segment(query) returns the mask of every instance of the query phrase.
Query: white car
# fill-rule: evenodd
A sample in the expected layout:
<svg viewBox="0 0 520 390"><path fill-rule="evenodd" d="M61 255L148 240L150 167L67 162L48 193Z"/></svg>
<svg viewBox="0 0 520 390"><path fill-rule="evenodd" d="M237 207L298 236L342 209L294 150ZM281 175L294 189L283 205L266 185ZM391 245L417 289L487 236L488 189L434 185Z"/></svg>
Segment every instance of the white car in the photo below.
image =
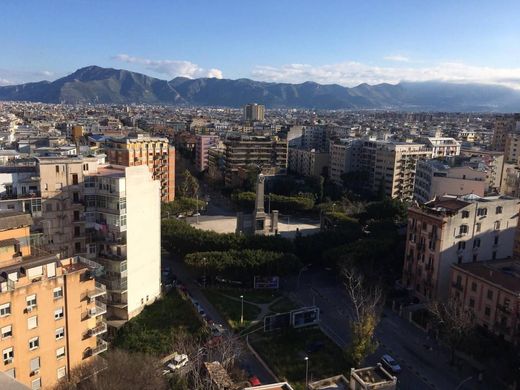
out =
<svg viewBox="0 0 520 390"><path fill-rule="evenodd" d="M386 354L381 357L381 362L383 366L392 372L392 373L397 374L401 372L401 367L390 355Z"/></svg>
<svg viewBox="0 0 520 390"><path fill-rule="evenodd" d="M173 359L168 362L166 366L172 371L174 371L181 368L187 364L189 359L187 355L185 354L176 354L173 358Z"/></svg>

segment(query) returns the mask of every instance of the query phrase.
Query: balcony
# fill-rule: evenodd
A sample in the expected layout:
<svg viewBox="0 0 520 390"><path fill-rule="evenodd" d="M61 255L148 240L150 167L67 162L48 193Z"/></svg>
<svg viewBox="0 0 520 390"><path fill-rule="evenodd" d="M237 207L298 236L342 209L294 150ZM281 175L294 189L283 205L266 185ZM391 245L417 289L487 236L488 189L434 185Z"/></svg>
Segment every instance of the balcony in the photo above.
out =
<svg viewBox="0 0 520 390"><path fill-rule="evenodd" d="M499 304L497 304L497 309L502 312L510 314L512 312L511 308L507 305Z"/></svg>
<svg viewBox="0 0 520 390"><path fill-rule="evenodd" d="M93 318L106 314L107 311L106 304L102 303L103 302L95 301L95 306L89 309L88 310L88 316L89 318Z"/></svg>
<svg viewBox="0 0 520 390"><path fill-rule="evenodd" d="M106 341L104 340L98 339L97 344L95 347L90 350L90 356L95 356L100 354L101 353L106 352L107 348L108 350L108 345Z"/></svg>
<svg viewBox="0 0 520 390"><path fill-rule="evenodd" d="M455 282L453 283L452 284L452 288L457 290L461 292L463 291L463 287L462 284Z"/></svg>
<svg viewBox="0 0 520 390"><path fill-rule="evenodd" d="M95 297L101 296L106 294L106 286L98 282L95 282L95 287L94 289L87 292L87 297L90 299L97 298Z"/></svg>
<svg viewBox="0 0 520 390"><path fill-rule="evenodd" d="M99 335L107 332L107 325L105 322L101 322L96 326L95 327L88 330L87 333L89 337L97 336Z"/></svg>

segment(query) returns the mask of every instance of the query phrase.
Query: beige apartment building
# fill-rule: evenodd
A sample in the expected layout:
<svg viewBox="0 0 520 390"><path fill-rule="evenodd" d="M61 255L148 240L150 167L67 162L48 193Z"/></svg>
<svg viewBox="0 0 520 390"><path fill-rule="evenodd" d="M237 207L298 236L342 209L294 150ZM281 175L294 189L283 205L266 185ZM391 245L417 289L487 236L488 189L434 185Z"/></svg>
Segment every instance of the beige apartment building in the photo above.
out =
<svg viewBox="0 0 520 390"><path fill-rule="evenodd" d="M264 121L265 111L265 106L260 104L252 103L253 104L248 104L244 106L243 111L243 116L245 121Z"/></svg>
<svg viewBox="0 0 520 390"><path fill-rule="evenodd" d="M147 166L152 174L152 178L160 182L161 186L161 200L164 202L172 202L175 198L175 148L169 145L169 138L157 137L153 137L140 134L134 137L116 138L112 138L106 143L106 148L109 164L120 165L127 167L143 165Z"/></svg>
<svg viewBox="0 0 520 390"><path fill-rule="evenodd" d="M94 280L94 276L99 270L100 265L80 257L69 257L61 260L59 255L31 248L29 230L32 221L29 215L16 212L2 212L0 216L0 345L3 363L0 370L33 389L50 389L60 379L67 376L70 370L82 363L88 362L107 349L107 343L99 337L108 330L103 317L107 307L97 299L106 293L105 287Z"/></svg>
<svg viewBox="0 0 520 390"><path fill-rule="evenodd" d="M499 152L504 152L505 150L507 139L507 135L516 131L516 124L520 119L520 114L517 114L513 116L505 116L496 118L493 126L492 149Z"/></svg>
<svg viewBox="0 0 520 390"><path fill-rule="evenodd" d="M287 141L274 136L253 136L239 135L228 137L224 143L225 147L225 184L229 186L240 184L241 178L249 167L259 168L264 175L286 174L288 159L288 148Z"/></svg>
<svg viewBox="0 0 520 390"><path fill-rule="evenodd" d="M402 284L422 300L447 299L449 293L451 266L455 264L464 264L506 258L512 256L517 227L520 204L518 199L505 196L496 196L480 197L473 194L462 196L442 196L421 206L413 206L409 208L406 246L403 270Z"/></svg>
<svg viewBox="0 0 520 390"><path fill-rule="evenodd" d="M367 184L370 191L374 193L382 191L389 197L404 200L409 200L413 199L416 168L417 161L422 158L431 158L433 151L422 144L399 142L375 141L364 140L359 157L353 164L354 170L363 171L367 172L368 178Z"/></svg>
<svg viewBox="0 0 520 390"><path fill-rule="evenodd" d="M328 176L328 171L330 158L330 154L327 152L321 152L314 149L310 150L297 149L289 148L288 167L289 171L297 174L303 176L313 177Z"/></svg>
<svg viewBox="0 0 520 390"><path fill-rule="evenodd" d="M518 164L518 160L520 157L520 134L516 133L508 133L505 138L506 138L504 150L504 156L505 162L516 164Z"/></svg>
<svg viewBox="0 0 520 390"><path fill-rule="evenodd" d="M450 297L467 309L473 311L477 323L496 335L516 344L520 341L518 330L520 323L520 261L508 259L477 263L458 264L452 265L450 292Z"/></svg>

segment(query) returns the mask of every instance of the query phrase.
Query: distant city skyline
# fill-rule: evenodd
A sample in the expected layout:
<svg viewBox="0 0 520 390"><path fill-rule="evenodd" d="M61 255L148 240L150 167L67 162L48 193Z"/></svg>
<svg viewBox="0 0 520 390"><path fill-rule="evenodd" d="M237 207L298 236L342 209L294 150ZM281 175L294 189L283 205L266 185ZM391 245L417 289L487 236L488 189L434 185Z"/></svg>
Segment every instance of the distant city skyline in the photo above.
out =
<svg viewBox="0 0 520 390"><path fill-rule="evenodd" d="M363 83L376 84L386 82L440 80L444 81L493 83L520 89L520 26L516 17L520 10L520 2L510 0L497 2L463 0L454 4L450 1L418 2L410 0L377 2L334 1L320 2L302 0L297 2L267 0L260 3L235 0L222 2L202 1L195 2L159 0L144 4L133 1L113 0L109 2L98 0L20 2L13 0L5 0L0 3L2 50L0 61L0 85L55 79L88 65L127 69L163 79L186 77L249 78L262 81L335 83L345 86L354 86Z"/></svg>

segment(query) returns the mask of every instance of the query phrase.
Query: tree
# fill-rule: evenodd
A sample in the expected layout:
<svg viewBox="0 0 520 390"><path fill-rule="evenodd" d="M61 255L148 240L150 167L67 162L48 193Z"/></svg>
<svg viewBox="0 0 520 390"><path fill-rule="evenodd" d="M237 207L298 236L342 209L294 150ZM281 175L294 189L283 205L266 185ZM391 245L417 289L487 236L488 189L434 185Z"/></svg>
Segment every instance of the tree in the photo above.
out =
<svg viewBox="0 0 520 390"><path fill-rule="evenodd" d="M192 175L188 169L186 169L183 174L183 179L182 183L180 187L180 195L183 197L189 197L193 198L197 196L199 189L199 184L197 179Z"/></svg>
<svg viewBox="0 0 520 390"><path fill-rule="evenodd" d="M151 355L140 353L131 353L118 349L112 349L107 352L105 359L99 358L90 363L83 364L71 370L69 376L62 379L54 388L54 390L73 390L77 389L84 390L166 390L169 386L162 374L162 368L159 361Z"/></svg>
<svg viewBox="0 0 520 390"><path fill-rule="evenodd" d="M380 314L384 300L382 290L378 285L369 286L365 281L363 276L353 268L343 268L343 274L345 281L345 287L351 302L349 309L350 313L350 323L351 343L346 352L351 362L354 367L359 367L367 356L376 350L377 343L374 339L375 330L380 319Z"/></svg>
<svg viewBox="0 0 520 390"><path fill-rule="evenodd" d="M455 352L462 344L472 334L475 329L475 320L474 313L470 310L465 308L463 304L456 299L452 298L445 303L434 301L430 303L429 308L435 319L434 325L450 348L450 364L455 364Z"/></svg>

